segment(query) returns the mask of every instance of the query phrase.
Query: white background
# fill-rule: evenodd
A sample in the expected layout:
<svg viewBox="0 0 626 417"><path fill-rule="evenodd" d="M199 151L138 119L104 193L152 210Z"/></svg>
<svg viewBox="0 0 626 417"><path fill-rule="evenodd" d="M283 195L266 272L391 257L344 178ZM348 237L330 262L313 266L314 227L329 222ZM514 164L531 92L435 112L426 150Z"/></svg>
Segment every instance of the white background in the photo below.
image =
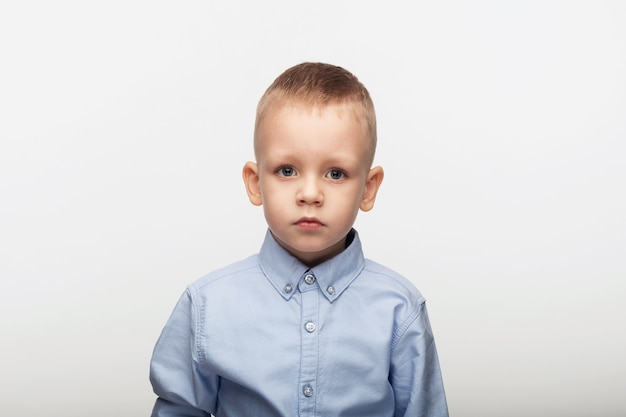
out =
<svg viewBox="0 0 626 417"><path fill-rule="evenodd" d="M306 60L331 62L353 71L369 89L378 109L379 149L376 160L387 172L375 210L361 214L357 222L367 256L401 272L415 282L427 298L444 375L451 414L457 417L610 417L626 415L626 302L626 152L626 3L621 1L308 1L59 1L2 2L0 13L0 415L18 417L149 416L154 399L148 380L148 365L154 343L185 285L213 269L257 252L266 229L261 210L247 202L239 171L252 156L251 140L256 100L283 69Z"/></svg>

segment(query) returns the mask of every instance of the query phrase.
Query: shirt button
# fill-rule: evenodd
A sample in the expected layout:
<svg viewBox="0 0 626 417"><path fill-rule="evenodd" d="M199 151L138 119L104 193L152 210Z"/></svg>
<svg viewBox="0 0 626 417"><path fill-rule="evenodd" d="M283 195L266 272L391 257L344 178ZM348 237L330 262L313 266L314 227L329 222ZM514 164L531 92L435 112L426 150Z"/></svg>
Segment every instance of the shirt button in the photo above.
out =
<svg viewBox="0 0 626 417"><path fill-rule="evenodd" d="M333 286L329 286L327 289L327 293L331 295L334 295L335 293L335 288Z"/></svg>
<svg viewBox="0 0 626 417"><path fill-rule="evenodd" d="M291 293L293 289L292 285L288 284L284 286L284 292L288 294Z"/></svg>
<svg viewBox="0 0 626 417"><path fill-rule="evenodd" d="M312 387L309 385L305 385L303 388L303 393L306 397L310 397L313 396L314 391Z"/></svg>
<svg viewBox="0 0 626 417"><path fill-rule="evenodd" d="M314 275L309 274L305 276L304 280L306 284L310 285L314 283L315 282L315 278Z"/></svg>
<svg viewBox="0 0 626 417"><path fill-rule="evenodd" d="M311 333L315 331L316 329L316 325L312 322L308 322L305 324L305 328L307 332Z"/></svg>

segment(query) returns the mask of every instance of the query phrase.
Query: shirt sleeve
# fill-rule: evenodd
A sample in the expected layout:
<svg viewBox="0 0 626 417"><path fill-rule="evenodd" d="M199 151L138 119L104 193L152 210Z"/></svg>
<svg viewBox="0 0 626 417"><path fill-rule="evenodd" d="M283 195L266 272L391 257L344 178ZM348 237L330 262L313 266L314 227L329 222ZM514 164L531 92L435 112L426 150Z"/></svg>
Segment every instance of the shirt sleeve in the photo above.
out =
<svg viewBox="0 0 626 417"><path fill-rule="evenodd" d="M391 361L390 379L395 395L395 417L448 417L448 410L437 352L425 303L423 301L414 313L407 320L401 329L393 346Z"/></svg>
<svg viewBox="0 0 626 417"><path fill-rule="evenodd" d="M181 297L164 328L155 346L150 366L150 379L154 392L158 396L151 417L177 417L181 416L198 417L207 417L215 413L215 408L219 379L216 375L208 373L199 366L197 347L197 327L196 312L190 292L187 290Z"/></svg>

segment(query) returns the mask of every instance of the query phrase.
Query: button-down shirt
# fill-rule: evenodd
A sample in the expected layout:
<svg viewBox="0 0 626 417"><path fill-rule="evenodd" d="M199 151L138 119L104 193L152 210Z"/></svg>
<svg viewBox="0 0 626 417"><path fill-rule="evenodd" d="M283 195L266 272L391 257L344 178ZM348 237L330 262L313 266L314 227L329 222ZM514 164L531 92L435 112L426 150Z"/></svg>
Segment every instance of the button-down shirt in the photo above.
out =
<svg viewBox="0 0 626 417"><path fill-rule="evenodd" d="M151 364L151 381L157 397L152 416L201 416L236 417L353 416L364 417L411 416L440 417L448 415L439 363L424 298L410 281L381 265L364 258L358 234L352 232L352 241L342 253L312 268L307 267L279 246L268 231L259 254L211 273L189 285L177 304L155 347Z"/></svg>

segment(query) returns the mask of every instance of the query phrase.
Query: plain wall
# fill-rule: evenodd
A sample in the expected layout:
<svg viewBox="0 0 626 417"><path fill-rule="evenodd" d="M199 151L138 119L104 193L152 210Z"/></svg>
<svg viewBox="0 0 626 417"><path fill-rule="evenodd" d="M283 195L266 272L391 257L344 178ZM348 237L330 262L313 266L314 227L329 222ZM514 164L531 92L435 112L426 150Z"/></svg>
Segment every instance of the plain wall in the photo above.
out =
<svg viewBox="0 0 626 417"><path fill-rule="evenodd" d="M185 285L214 269L257 252L266 229L261 209L248 203L240 174L244 162L252 158L251 140L256 102L270 82L287 67L308 60L334 63L353 71L371 91L378 112L379 146L376 160L387 172L375 210L361 214L357 222L367 256L408 276L426 296L442 365L451 415L458 417L613 417L626 415L626 331L626 193L626 3L619 1L314 1L120 1L62 1L2 2L0 21L0 415L16 417L148 416L155 398L148 381L149 360L155 341Z"/></svg>

